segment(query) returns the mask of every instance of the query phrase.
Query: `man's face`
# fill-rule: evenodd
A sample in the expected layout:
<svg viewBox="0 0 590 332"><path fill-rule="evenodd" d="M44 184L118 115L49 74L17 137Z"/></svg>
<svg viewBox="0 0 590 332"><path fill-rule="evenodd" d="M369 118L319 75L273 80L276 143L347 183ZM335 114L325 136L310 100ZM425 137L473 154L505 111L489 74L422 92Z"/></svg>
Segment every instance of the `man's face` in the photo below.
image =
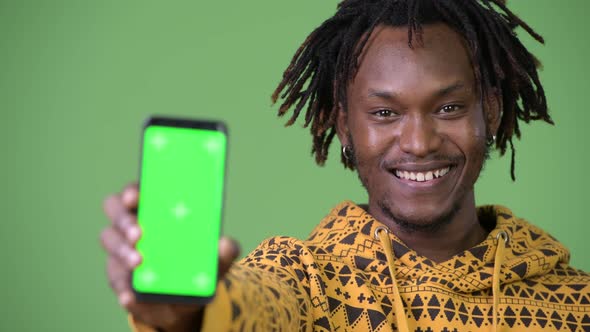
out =
<svg viewBox="0 0 590 332"><path fill-rule="evenodd" d="M387 218L411 228L427 229L443 223L465 204L474 205L473 187L484 162L486 147L486 122L467 49L459 35L443 24L424 25L423 45L414 44L414 49L409 49L407 27L379 27L373 33L360 59L361 63L357 75L349 84L347 92L348 109L339 111L338 134L343 145L352 145L358 173L369 194L369 211L379 219Z"/></svg>

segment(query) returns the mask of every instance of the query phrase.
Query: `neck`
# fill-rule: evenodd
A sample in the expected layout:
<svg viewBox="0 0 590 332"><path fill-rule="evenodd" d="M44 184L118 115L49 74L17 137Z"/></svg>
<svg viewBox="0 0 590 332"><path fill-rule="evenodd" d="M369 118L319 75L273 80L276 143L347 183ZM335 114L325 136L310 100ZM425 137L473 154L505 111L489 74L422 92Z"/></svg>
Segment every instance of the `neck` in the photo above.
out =
<svg viewBox="0 0 590 332"><path fill-rule="evenodd" d="M464 251L482 242L487 235L487 232L479 222L473 193L467 194L459 209L455 214L451 216L451 220L435 230L422 231L420 230L409 230L383 215L378 209L369 207L369 212L377 219L389 227L392 232L410 248L419 254L437 263L443 262Z"/></svg>

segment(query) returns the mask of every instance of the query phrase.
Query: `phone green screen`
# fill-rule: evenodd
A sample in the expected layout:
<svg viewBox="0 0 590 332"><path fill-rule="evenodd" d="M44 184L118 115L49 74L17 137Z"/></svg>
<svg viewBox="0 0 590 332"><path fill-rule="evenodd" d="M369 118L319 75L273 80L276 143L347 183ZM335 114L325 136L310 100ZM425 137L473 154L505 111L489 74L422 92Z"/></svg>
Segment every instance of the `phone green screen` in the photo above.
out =
<svg viewBox="0 0 590 332"><path fill-rule="evenodd" d="M138 223L143 233L137 244L137 249L142 257L142 262L133 273L132 284L137 293L186 297L210 297L214 295L217 280L218 246L223 199L224 179L227 139L224 131L194 128L186 128L162 125L148 125L144 131L142 154L138 216Z"/></svg>

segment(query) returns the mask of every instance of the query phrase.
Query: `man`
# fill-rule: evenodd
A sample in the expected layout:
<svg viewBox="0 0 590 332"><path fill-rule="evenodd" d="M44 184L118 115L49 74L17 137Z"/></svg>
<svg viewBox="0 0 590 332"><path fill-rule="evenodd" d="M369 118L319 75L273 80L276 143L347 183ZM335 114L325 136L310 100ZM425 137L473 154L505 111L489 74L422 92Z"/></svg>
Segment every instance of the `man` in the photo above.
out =
<svg viewBox="0 0 590 332"><path fill-rule="evenodd" d="M296 53L272 99L284 98L278 114L294 110L288 124L294 123L305 106L305 124L311 126L316 161L322 165L335 135L341 143L344 166L356 170L370 200L365 206L346 201L335 207L304 241L282 236L267 240L240 262L231 264L237 253L236 245L225 239L220 242L221 280L215 300L206 307L137 303L128 286L129 273L142 260L133 247L140 235L133 212L137 202L137 189L132 186L105 201L105 210L113 224L103 232L102 241L109 255L109 279L122 304L130 313L131 326L138 331L248 330L253 331L428 331L519 330L590 331L590 275L568 266L569 254L566 248L542 230L515 216L502 206L475 207L474 186L490 149L498 148L503 154L515 135L519 136L519 121L542 120L552 123L537 72L537 62L512 32L518 25L539 41L543 39L506 8L502 0L404 0L343 0L336 14L313 32Z"/></svg>

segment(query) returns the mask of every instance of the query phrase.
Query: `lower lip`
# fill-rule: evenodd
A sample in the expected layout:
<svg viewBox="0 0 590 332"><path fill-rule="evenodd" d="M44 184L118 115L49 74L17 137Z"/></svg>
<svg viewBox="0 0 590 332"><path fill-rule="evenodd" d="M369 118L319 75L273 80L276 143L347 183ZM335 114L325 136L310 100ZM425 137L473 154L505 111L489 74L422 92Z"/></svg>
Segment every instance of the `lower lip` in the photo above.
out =
<svg viewBox="0 0 590 332"><path fill-rule="evenodd" d="M394 174L392 174L397 180L406 185L416 188L428 188L436 186L440 184L448 178L450 177L451 173L456 169L453 165L444 176L440 177L431 179L433 180L424 181L420 182L401 178L397 176Z"/></svg>

